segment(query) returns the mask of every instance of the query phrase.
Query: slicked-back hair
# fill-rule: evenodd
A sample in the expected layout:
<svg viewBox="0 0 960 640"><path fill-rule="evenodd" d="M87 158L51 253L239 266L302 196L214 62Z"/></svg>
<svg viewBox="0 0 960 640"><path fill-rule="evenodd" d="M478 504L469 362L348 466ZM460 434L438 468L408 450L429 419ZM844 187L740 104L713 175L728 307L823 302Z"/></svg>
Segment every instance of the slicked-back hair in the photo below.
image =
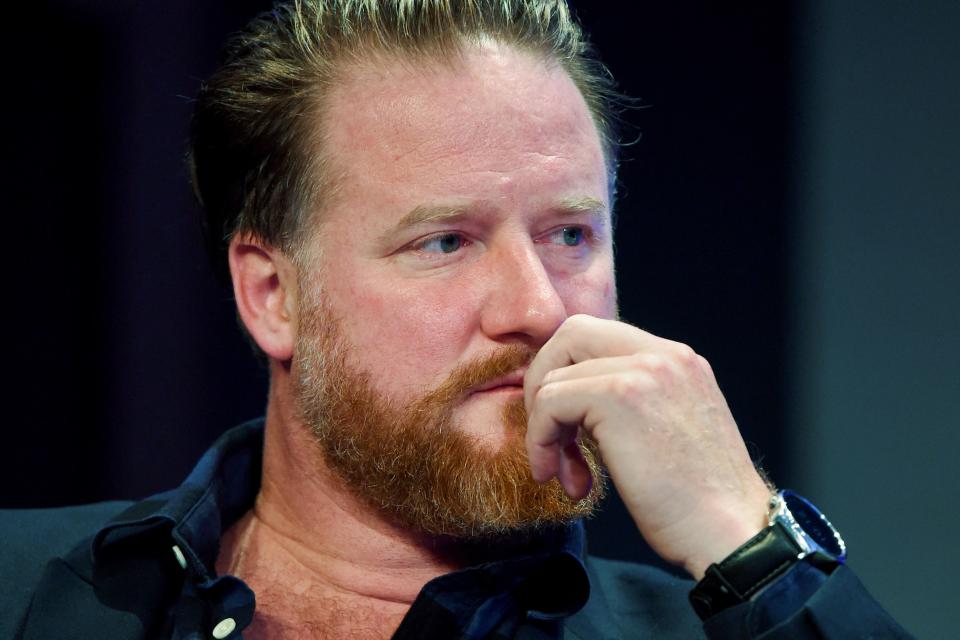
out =
<svg viewBox="0 0 960 640"><path fill-rule="evenodd" d="M334 193L337 182L323 144L322 120L325 96L336 86L337 75L345 65L384 55L441 62L456 59L468 44L489 41L527 51L563 67L581 92L597 128L605 152L612 189L616 163L616 142L613 127L613 81L594 53L564 0L297 0L275 4L274 9L257 17L227 42L222 65L201 88L195 106L188 159L194 190L203 208L207 247L220 276L228 276L225 252L234 233L247 233L297 259L305 230L312 217Z"/></svg>

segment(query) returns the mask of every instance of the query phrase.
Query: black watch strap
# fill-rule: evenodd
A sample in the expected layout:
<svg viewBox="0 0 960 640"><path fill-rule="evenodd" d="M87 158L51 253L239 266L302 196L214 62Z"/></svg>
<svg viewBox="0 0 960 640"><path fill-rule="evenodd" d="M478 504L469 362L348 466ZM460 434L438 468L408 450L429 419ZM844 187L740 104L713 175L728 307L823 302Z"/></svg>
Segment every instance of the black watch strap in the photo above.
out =
<svg viewBox="0 0 960 640"><path fill-rule="evenodd" d="M794 540L778 523L765 528L718 564L711 564L707 569L703 578L689 594L690 602L700 618L705 620L720 611L746 601L785 572L800 559L802 551Z"/></svg>

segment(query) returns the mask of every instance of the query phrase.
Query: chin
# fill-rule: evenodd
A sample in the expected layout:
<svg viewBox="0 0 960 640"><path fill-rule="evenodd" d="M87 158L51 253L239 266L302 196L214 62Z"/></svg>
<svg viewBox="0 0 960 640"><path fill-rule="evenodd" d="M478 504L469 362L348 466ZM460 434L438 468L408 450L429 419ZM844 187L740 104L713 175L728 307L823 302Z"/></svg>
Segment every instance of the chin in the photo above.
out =
<svg viewBox="0 0 960 640"><path fill-rule="evenodd" d="M472 394L459 408L456 413L456 426L461 432L474 438L479 448L492 453L499 452L507 444L513 442L522 442L525 434L525 423L520 426L508 423L505 417L505 411L508 404L513 403L522 405L522 388L518 391L502 390Z"/></svg>

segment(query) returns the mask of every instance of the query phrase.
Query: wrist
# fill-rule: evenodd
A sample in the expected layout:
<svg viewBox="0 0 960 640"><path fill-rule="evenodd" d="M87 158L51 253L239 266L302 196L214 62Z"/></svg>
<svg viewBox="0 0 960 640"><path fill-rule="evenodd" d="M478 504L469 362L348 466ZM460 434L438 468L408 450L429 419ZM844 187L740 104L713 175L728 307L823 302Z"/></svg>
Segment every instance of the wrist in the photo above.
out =
<svg viewBox="0 0 960 640"><path fill-rule="evenodd" d="M698 527L699 539L694 551L683 564L684 569L697 581L702 579L708 567L712 564L718 563L729 556L768 525L770 517L770 491L765 491L744 504L730 504L721 509L716 509L708 515L705 525Z"/></svg>
<svg viewBox="0 0 960 640"><path fill-rule="evenodd" d="M846 548L840 535L821 512L807 500L790 491L781 491L771 499L769 524L723 560L708 566L703 577L690 593L690 601L699 616L704 620L727 608L750 600L786 573L799 562L809 562L828 572L845 560Z"/></svg>

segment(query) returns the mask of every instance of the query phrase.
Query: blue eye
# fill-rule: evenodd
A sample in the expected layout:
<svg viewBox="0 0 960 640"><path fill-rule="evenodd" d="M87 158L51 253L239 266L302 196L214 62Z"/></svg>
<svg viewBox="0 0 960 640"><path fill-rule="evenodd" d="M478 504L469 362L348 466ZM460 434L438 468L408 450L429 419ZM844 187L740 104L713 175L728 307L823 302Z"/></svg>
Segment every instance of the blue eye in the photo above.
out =
<svg viewBox="0 0 960 640"><path fill-rule="evenodd" d="M573 247L581 245L585 241L584 233L584 229L580 227L564 227L561 231L561 241L566 246Z"/></svg>
<svg viewBox="0 0 960 640"><path fill-rule="evenodd" d="M426 252L449 254L458 250L464 245L463 237L458 234L454 234L450 233L437 236L427 239L416 248Z"/></svg>

